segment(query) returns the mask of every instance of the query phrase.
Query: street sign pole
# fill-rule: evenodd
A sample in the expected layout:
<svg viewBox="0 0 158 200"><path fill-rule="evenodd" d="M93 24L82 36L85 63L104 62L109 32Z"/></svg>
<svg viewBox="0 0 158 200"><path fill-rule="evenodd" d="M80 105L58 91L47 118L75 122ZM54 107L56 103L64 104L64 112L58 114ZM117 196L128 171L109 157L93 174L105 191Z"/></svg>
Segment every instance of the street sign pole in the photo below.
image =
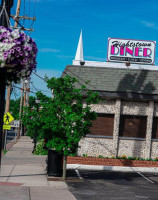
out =
<svg viewBox="0 0 158 200"><path fill-rule="evenodd" d="M16 143L16 140L18 128L15 128L15 132L14 143Z"/></svg>
<svg viewBox="0 0 158 200"><path fill-rule="evenodd" d="M6 150L7 140L7 135L8 131L6 129L5 132L5 141L4 146L4 150Z"/></svg>

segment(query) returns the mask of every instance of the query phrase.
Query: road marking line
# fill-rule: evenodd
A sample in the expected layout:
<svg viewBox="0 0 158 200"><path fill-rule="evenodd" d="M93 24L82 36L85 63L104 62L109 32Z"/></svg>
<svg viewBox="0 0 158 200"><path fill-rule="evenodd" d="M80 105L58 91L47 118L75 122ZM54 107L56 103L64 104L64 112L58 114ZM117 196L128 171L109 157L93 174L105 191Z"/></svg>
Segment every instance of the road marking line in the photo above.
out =
<svg viewBox="0 0 158 200"><path fill-rule="evenodd" d="M142 199L148 199L150 197L142 196L134 196L137 198L142 198L140 199L144 198Z"/></svg>
<svg viewBox="0 0 158 200"><path fill-rule="evenodd" d="M138 174L148 181L152 183L155 183L149 179L139 172L137 172Z"/></svg>
<svg viewBox="0 0 158 200"><path fill-rule="evenodd" d="M76 173L79 178L79 179L83 179L80 174L78 170L75 170Z"/></svg>

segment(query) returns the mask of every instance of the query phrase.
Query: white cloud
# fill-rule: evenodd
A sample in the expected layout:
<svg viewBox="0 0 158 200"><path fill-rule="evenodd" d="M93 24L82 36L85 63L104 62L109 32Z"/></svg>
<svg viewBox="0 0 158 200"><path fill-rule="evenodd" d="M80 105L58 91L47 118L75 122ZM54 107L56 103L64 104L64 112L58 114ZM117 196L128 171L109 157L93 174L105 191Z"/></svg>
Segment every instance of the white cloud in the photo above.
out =
<svg viewBox="0 0 158 200"><path fill-rule="evenodd" d="M144 21L140 21L144 26L154 29L158 30L158 25L157 25L153 22L151 22L143 20Z"/></svg>
<svg viewBox="0 0 158 200"><path fill-rule="evenodd" d="M47 48L42 48L38 50L40 51L39 52L47 53L50 52L54 53L59 52L61 51L57 49Z"/></svg>

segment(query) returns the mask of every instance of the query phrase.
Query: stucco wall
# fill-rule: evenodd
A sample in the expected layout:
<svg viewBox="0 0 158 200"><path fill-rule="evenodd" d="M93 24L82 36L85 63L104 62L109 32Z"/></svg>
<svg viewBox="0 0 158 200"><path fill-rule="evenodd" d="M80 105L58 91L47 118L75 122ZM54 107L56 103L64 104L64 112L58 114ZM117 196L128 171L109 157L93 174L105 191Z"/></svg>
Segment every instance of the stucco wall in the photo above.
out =
<svg viewBox="0 0 158 200"><path fill-rule="evenodd" d="M119 141L119 145L118 156L126 155L128 157L139 157L144 158L145 156L146 145L146 141L132 140L126 140L120 139Z"/></svg>
<svg viewBox="0 0 158 200"><path fill-rule="evenodd" d="M152 148L151 153L151 158L152 158L156 159L154 158L158 157L158 141L152 141L152 146L151 150Z"/></svg>
<svg viewBox="0 0 158 200"><path fill-rule="evenodd" d="M121 114L126 115L133 115L146 116L148 115L148 111L149 103L139 102L129 102L121 101ZM105 100L104 102L100 102L100 103L96 105L97 104L92 104L91 106L92 110L98 113L115 114L116 110L116 101L114 100ZM158 117L158 103L156 106L156 112Z"/></svg>
<svg viewBox="0 0 158 200"><path fill-rule="evenodd" d="M110 100L106 100L97 104L92 104L91 106L92 110L96 112L97 113L102 113L111 114L115 114L115 102L117 101L113 100L109 101Z"/></svg>
<svg viewBox="0 0 158 200"><path fill-rule="evenodd" d="M88 156L97 157L100 155L104 156L105 157L110 157L115 156L113 144L113 139L99 138L84 138L86 139L82 139L79 144L81 147L80 149L79 147L78 154L79 156L83 156L83 154L86 154ZM128 157L138 157L145 158L146 142L147 141L131 140L121 140L120 138L119 143L118 152L118 156L126 155ZM152 157L158 157L158 152L157 150L157 155L155 150L153 150L154 154L153 152ZM155 149L156 146L158 150L158 143L157 141L154 145L153 149Z"/></svg>
<svg viewBox="0 0 158 200"><path fill-rule="evenodd" d="M95 138L85 138L80 141L79 146L81 146L82 147L78 149L78 154L79 156L83 156L83 154L86 154L88 156L99 157L97 156L101 155L105 157L110 157L114 156L113 149L113 140L111 139Z"/></svg>
<svg viewBox="0 0 158 200"><path fill-rule="evenodd" d="M88 138L88 137L80 141L80 145L81 147L78 151L79 155L82 156L83 154L87 154L89 156L97 156L101 155L105 157L119 156L126 155L126 156L148 158L151 156L153 158L158 157L158 141L155 141L151 143L152 122L153 116L158 116L158 103L155 103L151 101L149 102L130 102L118 100L108 100L95 105L91 105L92 110L98 113L115 114L114 125L113 139L101 138L97 137L93 138ZM146 137L144 141L136 139L127 140L121 139L119 140L118 134L119 132L119 118L121 114L126 115L147 116L147 124Z"/></svg>
<svg viewBox="0 0 158 200"><path fill-rule="evenodd" d="M122 101L121 114L126 115L132 115L147 116L148 114L148 109L149 103L137 102L128 102Z"/></svg>

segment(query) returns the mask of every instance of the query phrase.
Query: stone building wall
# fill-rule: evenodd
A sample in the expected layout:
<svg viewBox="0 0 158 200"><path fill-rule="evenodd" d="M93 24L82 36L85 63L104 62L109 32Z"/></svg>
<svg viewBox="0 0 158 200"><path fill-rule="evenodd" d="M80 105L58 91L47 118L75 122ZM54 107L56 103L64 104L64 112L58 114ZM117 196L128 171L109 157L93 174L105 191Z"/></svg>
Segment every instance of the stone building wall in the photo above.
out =
<svg viewBox="0 0 158 200"><path fill-rule="evenodd" d="M103 137L97 137L93 138L87 137L81 140L80 143L81 149L80 147L78 151L78 155L82 156L84 154L91 156L97 157L101 155L105 157L120 156L125 155L128 157L136 157L149 158L149 157L153 158L158 157L158 140L151 141L151 134L153 117L158 115L158 103L151 102L129 102L118 100L112 100L108 101L102 102L97 105L92 105L92 110L98 113L115 114L113 138ZM121 114L126 115L147 116L147 124L146 137L142 140L135 138L122 138L122 139L118 137L119 129L119 118Z"/></svg>
<svg viewBox="0 0 158 200"><path fill-rule="evenodd" d="M122 101L121 108L121 114L126 115L132 115L143 116L147 116L148 114L148 105L149 105L148 103L138 102L128 102Z"/></svg>
<svg viewBox="0 0 158 200"><path fill-rule="evenodd" d="M96 112L97 113L113 114L115 114L116 101L114 100L108 101L110 100L106 100L102 102L101 102L98 104L92 104L91 106L92 110Z"/></svg>
<svg viewBox="0 0 158 200"><path fill-rule="evenodd" d="M87 138L82 139L78 145L82 147L78 149L78 154L79 156L83 156L83 154L86 154L88 156L99 157L97 156L101 155L105 157L110 157L114 156L113 147L113 139L97 138L91 138L87 137Z"/></svg>
<svg viewBox="0 0 158 200"><path fill-rule="evenodd" d="M158 141L152 141L151 155L151 158L155 158L158 157Z"/></svg>
<svg viewBox="0 0 158 200"><path fill-rule="evenodd" d="M127 155L125 156L132 157L139 157L144 158L145 156L146 145L146 141L138 140L126 140L120 139L119 141L118 156Z"/></svg>

